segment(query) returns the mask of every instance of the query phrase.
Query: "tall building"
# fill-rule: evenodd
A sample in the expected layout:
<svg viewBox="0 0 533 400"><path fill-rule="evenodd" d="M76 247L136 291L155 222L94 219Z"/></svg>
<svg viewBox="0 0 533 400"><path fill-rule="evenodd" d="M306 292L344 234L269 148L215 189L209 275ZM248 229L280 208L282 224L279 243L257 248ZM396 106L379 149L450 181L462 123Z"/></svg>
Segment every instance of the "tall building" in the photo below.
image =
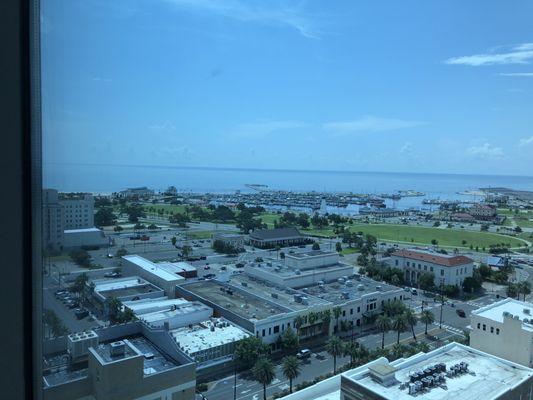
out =
<svg viewBox="0 0 533 400"><path fill-rule="evenodd" d="M44 189L42 199L43 209L42 213L43 245L43 249L60 249L63 245L64 225L62 207L59 201L59 198L57 190L51 189Z"/></svg>
<svg viewBox="0 0 533 400"><path fill-rule="evenodd" d="M471 312L471 322L470 345L477 349L528 367L533 367L533 304L509 298Z"/></svg>
<svg viewBox="0 0 533 400"><path fill-rule="evenodd" d="M92 195L86 193L64 194L59 194L57 190L53 189L43 189L43 244L44 248L53 249L62 249L65 244L65 230L76 230L90 228L94 228L94 199Z"/></svg>

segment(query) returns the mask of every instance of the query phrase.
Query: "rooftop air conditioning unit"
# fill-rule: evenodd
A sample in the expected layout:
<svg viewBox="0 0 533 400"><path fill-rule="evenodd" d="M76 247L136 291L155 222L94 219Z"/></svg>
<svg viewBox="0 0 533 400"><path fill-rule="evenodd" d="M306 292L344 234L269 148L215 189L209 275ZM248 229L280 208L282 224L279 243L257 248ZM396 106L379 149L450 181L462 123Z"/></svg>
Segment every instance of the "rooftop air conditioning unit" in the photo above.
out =
<svg viewBox="0 0 533 400"><path fill-rule="evenodd" d="M524 308L523 310L524 314L530 315L530 309L528 308Z"/></svg>
<svg viewBox="0 0 533 400"><path fill-rule="evenodd" d="M118 341L110 344L110 353L112 357L123 356L125 353L125 342L123 341Z"/></svg>

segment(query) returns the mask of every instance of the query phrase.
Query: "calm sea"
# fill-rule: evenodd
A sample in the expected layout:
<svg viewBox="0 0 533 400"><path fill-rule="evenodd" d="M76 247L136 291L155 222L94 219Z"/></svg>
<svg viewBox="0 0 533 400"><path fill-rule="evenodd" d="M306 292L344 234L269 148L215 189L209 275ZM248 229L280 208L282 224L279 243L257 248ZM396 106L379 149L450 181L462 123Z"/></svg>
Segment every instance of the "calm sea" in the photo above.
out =
<svg viewBox="0 0 533 400"><path fill-rule="evenodd" d="M247 184L262 184L278 190L369 193L373 194L390 193L401 190L414 190L426 193L426 198L476 200L475 196L461 195L457 193L482 187L507 187L520 190L533 190L533 177L476 175L438 174L333 171L307 171L201 168L178 167L90 165L72 165L48 164L43 167L43 181L45 187L57 188L61 191L86 191L98 193L111 193L128 187L147 186L156 190L162 190L172 185L185 192L210 192L227 193L237 191L248 192ZM419 205L422 198L404 198L395 205L402 208Z"/></svg>

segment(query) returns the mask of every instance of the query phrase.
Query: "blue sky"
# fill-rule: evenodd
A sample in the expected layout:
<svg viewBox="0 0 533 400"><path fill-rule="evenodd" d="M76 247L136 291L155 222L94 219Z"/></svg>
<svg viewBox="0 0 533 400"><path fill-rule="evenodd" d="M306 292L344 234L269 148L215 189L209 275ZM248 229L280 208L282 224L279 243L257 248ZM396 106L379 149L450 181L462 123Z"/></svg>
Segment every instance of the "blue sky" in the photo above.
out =
<svg viewBox="0 0 533 400"><path fill-rule="evenodd" d="M100 0L43 0L42 7L43 146L45 163L90 163L373 171L393 171L533 175L533 3L529 1L333 1L145 0L114 1Z"/></svg>

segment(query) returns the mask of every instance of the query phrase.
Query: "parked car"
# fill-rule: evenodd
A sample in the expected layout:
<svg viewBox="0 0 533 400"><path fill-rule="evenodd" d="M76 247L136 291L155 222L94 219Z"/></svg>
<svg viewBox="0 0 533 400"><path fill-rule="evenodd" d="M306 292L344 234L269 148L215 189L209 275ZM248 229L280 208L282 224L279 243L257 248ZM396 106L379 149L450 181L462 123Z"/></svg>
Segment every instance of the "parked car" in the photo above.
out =
<svg viewBox="0 0 533 400"><path fill-rule="evenodd" d="M297 353L297 358L301 360L309 358L311 355L311 351L308 349L303 349Z"/></svg>
<svg viewBox="0 0 533 400"><path fill-rule="evenodd" d="M216 275L212 273L204 275L204 278L207 279L211 279L216 277Z"/></svg>
<svg viewBox="0 0 533 400"><path fill-rule="evenodd" d="M82 319L88 316L89 314L88 310L80 308L79 308L74 311L76 312L74 312L77 319Z"/></svg>
<svg viewBox="0 0 533 400"><path fill-rule="evenodd" d="M431 335L427 336L428 339L432 341L438 341L441 339L437 336L433 335Z"/></svg>
<svg viewBox="0 0 533 400"><path fill-rule="evenodd" d="M411 289L411 294L414 295L418 295L417 289L413 289L415 288Z"/></svg>
<svg viewBox="0 0 533 400"><path fill-rule="evenodd" d="M457 309L456 312L459 317L466 318L466 314L464 310L462 309Z"/></svg>
<svg viewBox="0 0 533 400"><path fill-rule="evenodd" d="M209 270L210 268L210 266L209 265L205 265L204 268L204 270Z"/></svg>
<svg viewBox="0 0 533 400"><path fill-rule="evenodd" d="M141 241L149 241L150 237L146 235L142 235L140 238Z"/></svg>
<svg viewBox="0 0 533 400"><path fill-rule="evenodd" d="M105 274L104 273L104 277L109 278L117 278L121 276L121 273L117 272L109 272Z"/></svg>
<svg viewBox="0 0 533 400"><path fill-rule="evenodd" d="M79 307L79 302L74 300L69 301L64 304L70 309L76 308Z"/></svg>
<svg viewBox="0 0 533 400"><path fill-rule="evenodd" d="M114 257L113 254L109 253L108 255L107 253L107 258L113 258Z"/></svg>
<svg viewBox="0 0 533 400"><path fill-rule="evenodd" d="M140 240L141 238L141 236L139 235L135 235L137 236L130 236L129 240L130 239L131 240Z"/></svg>

